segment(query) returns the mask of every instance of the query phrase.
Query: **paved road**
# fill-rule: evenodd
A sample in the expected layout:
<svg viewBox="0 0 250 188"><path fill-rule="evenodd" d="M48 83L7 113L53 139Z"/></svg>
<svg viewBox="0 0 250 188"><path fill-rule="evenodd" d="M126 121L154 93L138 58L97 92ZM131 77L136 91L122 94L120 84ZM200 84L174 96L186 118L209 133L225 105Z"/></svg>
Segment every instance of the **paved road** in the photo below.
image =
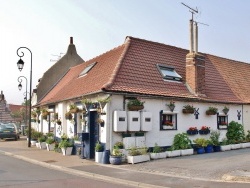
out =
<svg viewBox="0 0 250 188"><path fill-rule="evenodd" d="M77 187L77 188L81 187L92 188L129 188L129 186L121 185L117 183L112 183L94 179L87 178L71 175L67 173L62 172L46 168L26 162L22 160L0 154L0 187L4 187L13 188L17 187L20 188L33 188L35 187L40 188L53 187L72 188Z"/></svg>
<svg viewBox="0 0 250 188"><path fill-rule="evenodd" d="M230 187L235 188L250 188L250 148L207 154L186 156L173 158L169 158L131 165L126 163L121 165L98 164L91 160L83 160L76 156L62 156L62 154L39 149L35 147L27 148L27 142L21 139L20 141L0 141L0 150L7 155L25 160L39 165L58 170L71 174L85 177L93 177L100 180L105 180L111 182L118 182L124 185L133 185L139 187L171 187L175 188L198 187L215 187L226 188ZM229 178L231 174L238 182L231 181L225 182L225 177Z"/></svg>

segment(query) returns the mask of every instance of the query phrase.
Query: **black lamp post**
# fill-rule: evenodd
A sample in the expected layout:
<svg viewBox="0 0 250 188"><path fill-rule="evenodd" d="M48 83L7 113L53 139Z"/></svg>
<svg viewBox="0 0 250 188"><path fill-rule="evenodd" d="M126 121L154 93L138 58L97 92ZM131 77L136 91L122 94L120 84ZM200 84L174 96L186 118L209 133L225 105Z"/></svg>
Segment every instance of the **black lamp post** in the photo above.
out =
<svg viewBox="0 0 250 188"><path fill-rule="evenodd" d="M22 49L26 49L30 52L31 56L31 60L30 73L30 89L29 96L30 94L29 99L30 99L29 102L29 128L28 126L29 131L27 132L29 132L28 137L28 147L31 147L31 103L32 87L32 53L29 48L25 47L19 47L17 50L17 54L20 58L18 62L17 61L17 66L20 71L22 71L23 67L24 67L24 63L22 59L21 59L24 55L24 54L21 50L21 55L19 54L19 50ZM26 98L27 100L27 97Z"/></svg>
<svg viewBox="0 0 250 188"><path fill-rule="evenodd" d="M25 124L27 127L27 92L28 94L27 89L27 78L23 76L19 76L18 79L18 83L19 81L18 88L20 92L22 89L22 83L21 85L22 81L22 79L23 77L26 81L26 92L24 93L25 97L25 108L26 106L25 113Z"/></svg>

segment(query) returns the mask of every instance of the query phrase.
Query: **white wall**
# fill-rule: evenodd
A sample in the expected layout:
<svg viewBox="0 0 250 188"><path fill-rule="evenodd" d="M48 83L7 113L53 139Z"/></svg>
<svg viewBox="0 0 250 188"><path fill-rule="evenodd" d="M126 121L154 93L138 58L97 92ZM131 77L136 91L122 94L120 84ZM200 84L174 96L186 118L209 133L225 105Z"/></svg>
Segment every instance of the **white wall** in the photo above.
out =
<svg viewBox="0 0 250 188"><path fill-rule="evenodd" d="M217 130L217 115L206 115L206 111L210 106L218 108L219 114L223 114L222 109L226 106L230 108L228 115L228 122L235 121L239 123L243 124L242 117L241 115L241 120L238 120L237 114L237 110L242 110L242 105L231 105L211 103L201 103L191 102L189 103L180 101L175 101L175 110L173 111L177 113L177 130L160 130L160 110L166 111L170 111L167 105L170 101L158 99L145 99L144 107L143 111L152 112L153 130L145 133L146 141L146 147L153 147L156 142L160 146L171 146L175 134L187 131L189 127L194 126L199 129L203 126L211 127L211 130ZM112 118L114 110L123 110L123 96L112 96L112 100L110 110L112 113ZM196 120L194 114L183 114L182 112L183 106L188 104L193 105L196 109L199 108L199 116ZM122 141L121 133L116 133L112 131L113 136L111 138L111 142L113 146L117 141ZM190 135L190 139L193 140L198 137L209 138L209 135L199 135L191 136ZM225 135L226 131L221 129L221 140ZM250 114L250 107L247 108ZM246 120L250 121L249 116ZM246 115L243 114L245 119ZM113 125L110 127L113 128Z"/></svg>

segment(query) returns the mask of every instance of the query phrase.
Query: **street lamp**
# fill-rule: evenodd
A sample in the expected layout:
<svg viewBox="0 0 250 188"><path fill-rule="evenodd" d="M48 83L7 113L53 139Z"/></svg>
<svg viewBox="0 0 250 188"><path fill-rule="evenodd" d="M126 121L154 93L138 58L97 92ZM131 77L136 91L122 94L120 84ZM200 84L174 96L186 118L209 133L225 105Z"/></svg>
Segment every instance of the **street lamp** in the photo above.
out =
<svg viewBox="0 0 250 188"><path fill-rule="evenodd" d="M28 137L28 147L31 147L31 103L32 87L32 53L30 49L26 47L19 47L17 50L17 54L20 58L18 62L17 61L17 66L20 71L22 71L23 67L24 67L24 63L22 59L21 59L24 55L24 54L21 50L21 54L19 54L19 50L22 49L26 49L30 52L31 56L31 60L30 73L30 85L29 100L30 98L29 103L29 112L30 110L29 117L29 128L28 126L29 131L27 132L29 132ZM27 100L27 97L26 98Z"/></svg>
<svg viewBox="0 0 250 188"><path fill-rule="evenodd" d="M19 92L20 91L22 90L22 83L21 85L22 81L22 79L23 77L26 81L26 92L24 93L25 95L25 101L26 99L25 105L26 109L25 110L25 124L27 127L27 92L28 94L27 89L27 78L23 76L19 76L17 80L18 80L19 84L18 85Z"/></svg>

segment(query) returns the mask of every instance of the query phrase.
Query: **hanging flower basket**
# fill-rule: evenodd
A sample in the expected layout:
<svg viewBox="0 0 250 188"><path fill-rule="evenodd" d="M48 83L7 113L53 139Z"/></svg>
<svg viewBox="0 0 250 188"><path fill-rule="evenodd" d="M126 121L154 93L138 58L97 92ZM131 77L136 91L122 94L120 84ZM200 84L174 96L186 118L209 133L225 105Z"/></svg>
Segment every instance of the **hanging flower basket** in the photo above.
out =
<svg viewBox="0 0 250 188"><path fill-rule="evenodd" d="M199 131L199 134L204 135L206 135L210 133L210 127L204 126L203 125Z"/></svg>
<svg viewBox="0 0 250 188"><path fill-rule="evenodd" d="M132 105L128 107L128 110L131 111L138 111L144 109L144 108L143 104L142 106L134 106Z"/></svg>
<svg viewBox="0 0 250 188"><path fill-rule="evenodd" d="M222 110L225 115L227 115L229 111L229 108L225 106L223 110Z"/></svg>
<svg viewBox="0 0 250 188"><path fill-rule="evenodd" d="M214 107L208 107L210 108L206 111L206 115L216 115L218 111L218 109Z"/></svg>
<svg viewBox="0 0 250 188"><path fill-rule="evenodd" d="M173 112L175 108L175 103L172 99L172 102L171 100L169 104L166 105L169 107L170 111L172 111Z"/></svg>
<svg viewBox="0 0 250 188"><path fill-rule="evenodd" d="M194 113L194 109L184 109L181 111L185 114L193 114Z"/></svg>
<svg viewBox="0 0 250 188"><path fill-rule="evenodd" d="M68 120L72 120L72 114L70 112L66 112L65 114L65 118Z"/></svg>
<svg viewBox="0 0 250 188"><path fill-rule="evenodd" d="M190 135L194 135L198 134L198 130L187 130L187 134Z"/></svg>

